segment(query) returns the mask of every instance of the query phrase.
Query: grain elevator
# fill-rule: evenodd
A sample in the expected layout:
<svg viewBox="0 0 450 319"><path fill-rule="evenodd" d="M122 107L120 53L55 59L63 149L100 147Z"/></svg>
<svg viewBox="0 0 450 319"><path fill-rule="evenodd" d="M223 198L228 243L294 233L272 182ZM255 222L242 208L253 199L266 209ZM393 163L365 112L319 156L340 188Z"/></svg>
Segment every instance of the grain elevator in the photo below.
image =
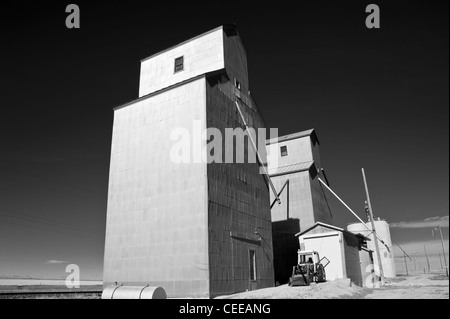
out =
<svg viewBox="0 0 450 319"><path fill-rule="evenodd" d="M188 156L193 160L179 163L171 160L177 131L187 133L191 144L205 149L207 141L195 139L194 129L216 128L222 133L227 128L243 128L235 103L239 103L246 120L254 129L265 128L265 123L249 91L247 53L235 26L227 25L210 31L143 60L141 64L139 99L115 109L108 194L106 239L104 262L104 286L118 285L163 287L169 298L212 298L216 296L274 286L272 228L269 201L269 189L257 163L230 164L195 162L195 150ZM223 157L230 150L223 148Z"/></svg>

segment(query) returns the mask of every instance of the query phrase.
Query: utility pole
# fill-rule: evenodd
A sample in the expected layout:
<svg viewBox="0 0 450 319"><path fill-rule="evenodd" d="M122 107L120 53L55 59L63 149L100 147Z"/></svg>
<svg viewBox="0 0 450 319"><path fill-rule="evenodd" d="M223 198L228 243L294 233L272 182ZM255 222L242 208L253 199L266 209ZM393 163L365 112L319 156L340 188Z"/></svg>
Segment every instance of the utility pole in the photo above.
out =
<svg viewBox="0 0 450 319"><path fill-rule="evenodd" d="M426 247L424 244L424 249L427 262L428 269L428 273L431 273L431 270L429 258L427 252Z"/></svg>
<svg viewBox="0 0 450 319"><path fill-rule="evenodd" d="M419 270L421 269L421 258L419 253L417 251L418 256L418 260Z"/></svg>
<svg viewBox="0 0 450 319"><path fill-rule="evenodd" d="M417 254L415 251L414 256L414 270L417 271Z"/></svg>
<svg viewBox="0 0 450 319"><path fill-rule="evenodd" d="M446 258L444 242L442 232L441 226L440 225L436 228L440 230L441 242L443 251L444 267L445 265L446 276L449 277L449 272L447 264L447 258ZM433 231L433 235L434 237L434 233Z"/></svg>
<svg viewBox="0 0 450 319"><path fill-rule="evenodd" d="M372 205L371 204L368 186L364 168L363 167L362 172L363 177L366 193L367 201L370 217L371 224L374 237L374 242L377 255L379 269L380 271L380 275L381 285L384 286L385 284L385 280L382 263L381 256L378 243L376 230L374 221ZM405 258L405 262L406 260L406 256L404 256Z"/></svg>
<svg viewBox="0 0 450 319"><path fill-rule="evenodd" d="M404 254L404 259L406 271L407 276L409 276L408 265L407 266L406 254Z"/></svg>

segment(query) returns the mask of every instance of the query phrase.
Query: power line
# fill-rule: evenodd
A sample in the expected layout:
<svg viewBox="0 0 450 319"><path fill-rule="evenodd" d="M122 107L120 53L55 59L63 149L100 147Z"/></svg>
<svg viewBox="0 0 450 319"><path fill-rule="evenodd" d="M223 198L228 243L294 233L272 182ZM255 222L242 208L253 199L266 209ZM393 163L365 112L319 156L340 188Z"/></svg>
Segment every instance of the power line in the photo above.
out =
<svg viewBox="0 0 450 319"><path fill-rule="evenodd" d="M61 234L75 236L79 238L81 236L87 236L92 238L96 238L94 236L87 234L82 235L65 232L60 231L52 229L49 229L38 227L31 225L20 224L8 221L3 221L2 224L7 224L34 229L41 230L48 232L60 233Z"/></svg>
<svg viewBox="0 0 450 319"><path fill-rule="evenodd" d="M9 171L7 172L12 172L19 176L27 178L32 178L32 179L44 181L48 183L54 184L58 186L62 186L66 188L70 188L71 190L75 190L78 192L85 193L83 194L92 196L92 193L87 191L84 189L80 188L57 181L44 177L28 173L26 175L21 172L20 172L13 168L2 166L0 164L0 168L5 168ZM99 195L101 194L96 194Z"/></svg>
<svg viewBox="0 0 450 319"><path fill-rule="evenodd" d="M92 200L92 197L89 197L86 195L90 193L87 193L73 192L71 193L63 191L58 185L53 186L59 188L52 188L51 186L47 185L43 185L42 183L38 183L31 181L21 181L2 176L1 175L0 179L8 181L13 183L31 186L32 187L39 187L39 189L45 190L54 193L65 194L63 195L67 196L75 194L79 197L85 199ZM98 196L100 195L95 195Z"/></svg>
<svg viewBox="0 0 450 319"><path fill-rule="evenodd" d="M28 217L19 216L15 216L15 214L7 213L2 212L2 210L0 210L0 214L1 216L5 216L10 218L14 218L32 222L44 224L68 229L82 232L93 233L99 233L92 230L84 229L80 227L75 227L69 226L62 224L51 222L40 220L38 218Z"/></svg>
<svg viewBox="0 0 450 319"><path fill-rule="evenodd" d="M95 229L84 227L84 226L67 223L56 219L50 218L38 217L15 210L7 209L0 208L0 212L3 212L15 214L34 219L56 223L67 226L80 228L86 230L97 232L97 230Z"/></svg>
<svg viewBox="0 0 450 319"><path fill-rule="evenodd" d="M36 187L37 185L41 188L53 192L57 189L59 191L63 191L63 193L71 192L71 194L76 194L78 197L91 200L93 195L98 196L106 196L103 194L90 192L85 190L82 190L78 188L44 178L34 177L32 175L28 176L20 175L21 178L26 180L21 180L13 179L9 177L2 176L1 179L6 180L13 183L24 184ZM44 183L36 181L32 181L31 179L40 180L44 181ZM61 186L66 187L66 192L61 187Z"/></svg>

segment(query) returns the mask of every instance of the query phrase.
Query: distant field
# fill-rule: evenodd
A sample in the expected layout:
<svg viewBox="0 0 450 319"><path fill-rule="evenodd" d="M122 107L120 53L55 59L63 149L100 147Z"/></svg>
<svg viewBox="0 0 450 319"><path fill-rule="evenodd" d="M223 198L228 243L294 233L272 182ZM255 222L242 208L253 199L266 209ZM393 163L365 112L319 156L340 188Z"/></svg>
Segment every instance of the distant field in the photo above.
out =
<svg viewBox="0 0 450 319"><path fill-rule="evenodd" d="M89 285L83 285L78 289L68 289L65 285L59 284L50 285L50 283L55 283L55 281L47 281L41 284L24 285L25 281L21 281L19 282L15 281L13 282L9 282L5 285L0 285L0 299L101 299L101 292L103 289L102 285L94 285L91 281ZM30 283L40 283L40 281L33 281ZM0 281L1 284L5 284L5 281Z"/></svg>
<svg viewBox="0 0 450 319"><path fill-rule="evenodd" d="M62 286L66 286L65 280L56 280L34 279L0 279L0 287L3 286ZM81 286L99 286L103 285L103 281L80 281Z"/></svg>
<svg viewBox="0 0 450 319"><path fill-rule="evenodd" d="M91 299L96 300L101 299L101 293L97 292L98 293L88 293L82 292L84 293L46 293L38 294L40 293L26 294L20 293L4 295L0 294L0 300L3 299L56 299L60 300L65 299Z"/></svg>

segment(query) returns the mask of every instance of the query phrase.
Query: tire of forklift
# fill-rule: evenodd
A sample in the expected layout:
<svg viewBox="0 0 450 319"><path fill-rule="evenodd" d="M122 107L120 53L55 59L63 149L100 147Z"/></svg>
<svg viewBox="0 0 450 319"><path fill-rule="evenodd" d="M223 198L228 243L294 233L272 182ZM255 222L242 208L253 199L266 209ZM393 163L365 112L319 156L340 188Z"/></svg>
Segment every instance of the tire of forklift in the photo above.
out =
<svg viewBox="0 0 450 319"><path fill-rule="evenodd" d="M318 268L317 273L317 282L326 282L326 275L325 270L321 264Z"/></svg>
<svg viewBox="0 0 450 319"><path fill-rule="evenodd" d="M306 281L306 286L310 286L312 281L313 281L313 276L311 272L310 273L310 269L308 269L306 275L305 273Z"/></svg>

